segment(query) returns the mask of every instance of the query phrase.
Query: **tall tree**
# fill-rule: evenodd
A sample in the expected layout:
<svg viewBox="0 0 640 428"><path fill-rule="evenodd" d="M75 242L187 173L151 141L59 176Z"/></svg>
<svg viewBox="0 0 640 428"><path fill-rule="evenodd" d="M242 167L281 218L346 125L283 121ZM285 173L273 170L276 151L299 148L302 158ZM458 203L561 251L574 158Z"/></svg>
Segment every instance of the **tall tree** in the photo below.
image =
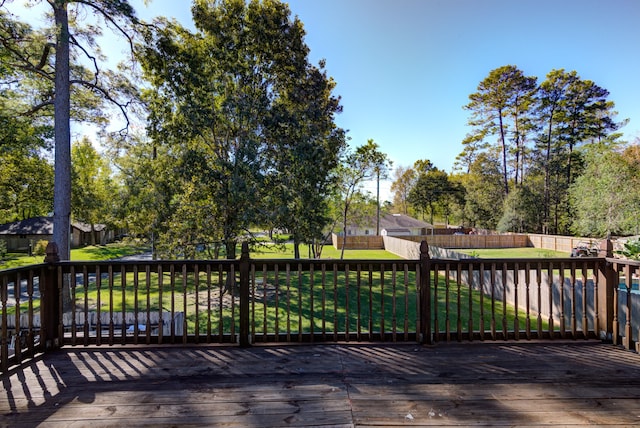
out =
<svg viewBox="0 0 640 428"><path fill-rule="evenodd" d="M391 186L391 191L394 195L394 199L393 203L397 210L406 215L409 213L409 198L408 200L409 193L414 184L416 175L414 170L409 167L397 166L394 171L394 180Z"/></svg>
<svg viewBox="0 0 640 428"><path fill-rule="evenodd" d="M524 149L528 126L526 118L528 116L537 79L533 77L528 77L515 66L509 65L492 70L489 74L478 86L478 91L469 96L470 102L464 107L472 113L469 123L474 129L473 134L466 139L470 142L477 143L479 135L482 139L495 135L500 148L503 185L503 191L505 196L509 194L510 169L514 170L517 185L518 173L522 167ZM515 165L510 168L510 152L515 154Z"/></svg>
<svg viewBox="0 0 640 428"><path fill-rule="evenodd" d="M12 61L19 63L23 72L44 81L40 102L33 106L30 112L49 111L53 108L55 150L54 209L54 225L53 240L57 243L61 259L67 260L70 254L69 239L71 207L71 178L70 174L71 152L71 117L89 119L101 103L99 99L114 103L124 114L132 91L130 87L122 76L99 69L101 53L96 40L100 26L82 27L80 22L89 10L104 27L112 29L129 41L134 33L130 26L138 23L133 9L126 0L98 0L89 2L84 0L47 0L34 3L46 3L51 9L49 28L45 28L36 36L25 38L10 37L1 40ZM72 109L72 99L83 99L83 108ZM92 68L80 66L81 56ZM55 53L51 59L52 49Z"/></svg>
<svg viewBox="0 0 640 428"><path fill-rule="evenodd" d="M157 145L166 145L165 151L176 157L180 182L193 182L206 190L193 193L208 198L216 205L218 222L207 225L215 236L222 236L228 258L235 258L236 242L255 224L273 224L276 210L290 190L282 188L287 179L295 186L302 186L305 178L304 188L280 213L279 219L290 216L286 213L301 213L307 206L299 201L322 195L327 179L327 169L331 167L344 139L333 123L333 114L339 111L339 103L331 95L333 84L320 68L309 67L302 23L296 18L292 19L287 5L276 0L260 1L226 0L215 2L198 0L192 9L197 32L193 34L175 23L164 21L157 22L157 31L147 33L147 44L142 47L144 71L153 86L146 94L149 110L149 133ZM317 221L293 224L288 220L300 239L317 234ZM316 218L322 218L322 204L317 213L307 213ZM311 174L309 167L315 164L319 174ZM174 201L185 200L177 195ZM318 186L314 195L311 188ZM301 171L309 172L306 178Z"/></svg>
<svg viewBox="0 0 640 428"><path fill-rule="evenodd" d="M346 240L350 211L351 206L360 190L363 183L376 177L376 167L384 156L378 149L379 146L370 138L366 144L358 147L353 151L347 154L338 170L339 185L338 183L339 194L342 202L342 234ZM344 256L345 245L342 245L341 256L341 260Z"/></svg>
<svg viewBox="0 0 640 428"><path fill-rule="evenodd" d="M72 213L75 220L87 223L91 228L91 244L95 246L95 224L104 223L114 224L111 220L112 214L112 196L117 193L111 177L111 170L108 163L86 137L73 145L71 153L72 203Z"/></svg>
<svg viewBox="0 0 640 428"><path fill-rule="evenodd" d="M567 233L573 214L569 212L569 205L566 190L581 173L582 156L576 149L585 144L612 141L616 138L613 133L622 125L614 120L616 115L613 102L607 100L609 92L590 81L581 79L575 71L552 70L539 88L539 116L541 133L538 139L538 144L544 154L539 160L545 162L540 169L544 171L545 179L544 194L544 213L545 231L555 233Z"/></svg>
<svg viewBox="0 0 640 428"><path fill-rule="evenodd" d="M271 111L267 132L267 137L273 168L268 168L267 185L271 209L275 214L272 220L275 226L289 231L293 238L295 259L300 257L300 243L310 243L314 255L320 247L314 244L326 241L325 226L330 222L328 205L330 194L335 184L335 170L346 144L344 131L336 126L334 121L335 115L342 111L338 98L331 94L336 84L326 74L323 68L325 64L322 60L318 67L307 65L299 77L288 82L286 89Z"/></svg>
<svg viewBox="0 0 640 428"><path fill-rule="evenodd" d="M592 149L587 152L586 159L586 165L584 173L578 177L570 187L570 196L575 218L572 227L572 231L580 236L596 237L601 238L611 234L627 235L640 233L640 170L631 159L618 151L609 149L604 150Z"/></svg>

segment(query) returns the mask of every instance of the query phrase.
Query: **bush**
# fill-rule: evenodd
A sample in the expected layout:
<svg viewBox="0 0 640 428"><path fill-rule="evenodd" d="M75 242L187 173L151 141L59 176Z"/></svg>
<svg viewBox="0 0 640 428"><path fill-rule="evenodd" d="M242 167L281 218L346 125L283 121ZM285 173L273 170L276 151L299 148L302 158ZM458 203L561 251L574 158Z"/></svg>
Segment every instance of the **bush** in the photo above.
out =
<svg viewBox="0 0 640 428"><path fill-rule="evenodd" d="M614 251L629 259L640 260L640 238L636 239L629 240L624 243L624 250Z"/></svg>
<svg viewBox="0 0 640 428"><path fill-rule="evenodd" d="M3 260L7 253L7 245L6 241L2 240L0 240L0 260Z"/></svg>
<svg viewBox="0 0 640 428"><path fill-rule="evenodd" d="M33 249L33 254L37 256L44 256L46 253L46 248L49 242L46 240L39 240L36 244L34 250Z"/></svg>

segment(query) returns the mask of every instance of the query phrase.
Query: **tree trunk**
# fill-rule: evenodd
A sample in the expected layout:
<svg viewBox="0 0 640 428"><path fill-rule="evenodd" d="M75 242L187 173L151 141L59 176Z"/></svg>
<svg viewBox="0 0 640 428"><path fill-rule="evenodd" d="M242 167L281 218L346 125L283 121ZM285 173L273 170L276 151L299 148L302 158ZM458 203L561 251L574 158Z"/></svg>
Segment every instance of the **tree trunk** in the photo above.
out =
<svg viewBox="0 0 640 428"><path fill-rule="evenodd" d="M70 260L70 222L71 200L71 189L70 108L70 67L69 26L66 0L57 0L51 3L54 10L54 17L57 30L56 39L55 79L54 118L54 138L55 142L54 157L54 205L53 228L53 242L57 244L59 260ZM63 280L62 301L63 311L67 312L71 307L71 298L69 284L69 275L64 275Z"/></svg>
<svg viewBox="0 0 640 428"><path fill-rule="evenodd" d="M69 27L67 9L67 2L63 0L58 0L52 3L54 10L55 22L57 30L56 44L54 119L55 157L54 200L53 239L58 247L60 260L70 260L70 245L69 238L70 228L71 184L70 168L71 164L70 145L70 114Z"/></svg>

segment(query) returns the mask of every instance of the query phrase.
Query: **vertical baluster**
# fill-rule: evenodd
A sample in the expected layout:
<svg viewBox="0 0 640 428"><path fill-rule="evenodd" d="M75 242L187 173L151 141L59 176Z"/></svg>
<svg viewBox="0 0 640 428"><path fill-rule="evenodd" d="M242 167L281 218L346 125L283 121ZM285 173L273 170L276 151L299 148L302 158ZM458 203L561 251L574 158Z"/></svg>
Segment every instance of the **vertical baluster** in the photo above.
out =
<svg viewBox="0 0 640 428"><path fill-rule="evenodd" d="M572 339L577 339L577 312L576 301L577 303L576 287L577 277L576 272L577 268L575 262L572 262L571 265L571 325Z"/></svg>
<svg viewBox="0 0 640 428"><path fill-rule="evenodd" d="M395 342L397 341L397 322L396 299L396 293L397 283L396 285L397 277L396 266L395 262L392 266L392 285L391 289L392 295L392 321L391 319L392 327L392 341Z"/></svg>
<svg viewBox="0 0 640 428"><path fill-rule="evenodd" d="M448 262L445 266L445 318L446 342L450 342L451 340L450 310L450 265Z"/></svg>
<svg viewBox="0 0 640 428"><path fill-rule="evenodd" d="M485 290L484 292L485 274L485 264L481 261L479 269L479 280L478 284L479 298L479 311L480 315L479 324L479 330L480 340L484 342L485 336L485 319L484 300Z"/></svg>
<svg viewBox="0 0 640 428"><path fill-rule="evenodd" d="M632 267L630 264L626 264L624 270L625 268L625 272L626 300L626 319L624 333L624 339L623 344L626 349L632 349L633 342L632 333L632 297L631 297L633 277L632 272Z"/></svg>
<svg viewBox="0 0 640 428"><path fill-rule="evenodd" d="M434 327L433 329L434 333L433 338L436 343L439 341L440 336L439 313L439 296L438 292L439 274L439 266L436 262L432 265L434 270L433 279L433 303L432 307Z"/></svg>
<svg viewBox="0 0 640 428"><path fill-rule="evenodd" d="M69 281L69 289L71 305L70 312L70 319L71 343L73 346L77 345L76 340L76 285L75 270L74 266L70 266L70 271L68 275ZM64 326L67 328L67 325Z"/></svg>
<svg viewBox="0 0 640 428"><path fill-rule="evenodd" d="M89 286L89 281L88 270L87 265L83 265L83 271L82 275L83 279L83 284L82 288L84 295L83 299L84 303L83 313L84 315L83 334L83 338L84 346L88 346L89 342L90 327L89 312L89 300L88 296Z"/></svg>
<svg viewBox="0 0 640 428"><path fill-rule="evenodd" d="M559 299L560 307L560 335L562 339L566 339L566 329L565 306L565 299L564 294L565 285L564 266L564 262L561 262L560 265L559 275L560 287L560 295Z"/></svg>
<svg viewBox="0 0 640 428"><path fill-rule="evenodd" d="M162 264L158 263L157 267L158 287L158 300L159 320L158 341L159 345L163 343L164 331L164 321L165 323L164 315L163 292L163 269Z"/></svg>
<svg viewBox="0 0 640 428"><path fill-rule="evenodd" d="M275 320L274 329L275 341L279 341L279 304L280 306L279 296L280 292L279 287L279 266L277 263L274 267L274 302Z"/></svg>
<svg viewBox="0 0 640 428"><path fill-rule="evenodd" d="M263 339L263 342L267 342L267 332L268 328L267 323L267 309L268 303L267 299L268 289L268 279L267 264L263 264L262 280L262 284L263 292L262 299L263 309L262 313L263 323L262 321L263 327L263 331L262 335Z"/></svg>
<svg viewBox="0 0 640 428"><path fill-rule="evenodd" d="M326 342L326 263L322 263L321 267L322 277L321 281L322 311L322 340Z"/></svg>
<svg viewBox="0 0 640 428"><path fill-rule="evenodd" d="M211 264L210 262L206 264L206 288L207 292L206 297L206 339L207 343L212 343L212 325L211 321L212 313L212 277Z"/></svg>
<svg viewBox="0 0 640 428"><path fill-rule="evenodd" d="M236 280L236 265L232 263L230 266L230 270L229 274L231 279L229 282L231 289L227 291L230 295L231 305L230 327L229 330L231 338L236 338L236 300L233 288L235 288Z"/></svg>
<svg viewBox="0 0 640 428"><path fill-rule="evenodd" d="M127 281L126 276L126 266L122 264L121 269L121 319L120 328L121 344L125 345L126 341L126 308L127 310L126 301L126 285ZM75 275L72 276L75 277Z"/></svg>
<svg viewBox="0 0 640 428"><path fill-rule="evenodd" d="M547 270L547 281L548 299L549 307L548 328L550 339L552 339L555 337L554 316L553 296L554 292L553 269L553 263L548 261Z"/></svg>
<svg viewBox="0 0 640 428"><path fill-rule="evenodd" d="M613 290L613 324L612 341L614 345L620 344L620 337L619 314L619 287L620 281L619 277L620 273L617 265L614 265L615 272L615 276L617 280L615 284Z"/></svg>
<svg viewBox="0 0 640 428"><path fill-rule="evenodd" d="M109 306L109 324L108 331L109 329L108 337L108 343L111 347L114 343L114 336L115 332L114 319L114 297L115 293L114 278L113 265L109 263L108 270L108 284Z"/></svg>
<svg viewBox="0 0 640 428"><path fill-rule="evenodd" d="M290 265L288 262L286 265L286 297L287 301L286 306L287 307L286 314L286 334L287 342L291 342L291 321L290 317L291 311L291 292L290 288L291 284L291 278Z"/></svg>
<svg viewBox="0 0 640 428"><path fill-rule="evenodd" d="M514 337L516 341L520 339L519 310L519 267L519 263L515 262L513 271L514 285L514 304L515 308L514 313Z"/></svg>
<svg viewBox="0 0 640 428"><path fill-rule="evenodd" d="M314 333L315 331L314 326L315 322L314 313L314 274L313 263L310 263L309 282L309 313L310 331L309 329L310 337L310 341L313 342L314 340Z"/></svg>
<svg viewBox="0 0 640 428"><path fill-rule="evenodd" d="M34 294L34 274L33 270L30 270L28 276L27 290L28 300L28 333L27 337L30 357L35 357L35 344L34 321L34 312L33 308ZM39 278L44 278L41 274Z"/></svg>
<svg viewBox="0 0 640 428"><path fill-rule="evenodd" d="M526 332L526 336L527 340L531 340L531 313L530 284L530 271L531 267L529 262L527 262L525 268L525 290L526 320L525 324Z"/></svg>
<svg viewBox="0 0 640 428"><path fill-rule="evenodd" d="M176 326L175 295L176 291L175 280L175 264L171 263L169 268L170 282L169 286L170 288L170 308L171 330L171 337L170 339L171 343L176 343L176 334L177 336ZM221 300L222 298L222 292L221 294Z"/></svg>
<svg viewBox="0 0 640 428"><path fill-rule="evenodd" d="M588 321L587 314L588 316L587 293L587 262L583 262L582 271L582 328L584 339L588 339L589 335Z"/></svg>
<svg viewBox="0 0 640 428"><path fill-rule="evenodd" d="M134 344L138 344L139 326L140 321L139 318L139 267L136 263L133 268L133 278L134 286L133 290L134 298L134 305L133 328L133 338Z"/></svg>
<svg viewBox="0 0 640 428"><path fill-rule="evenodd" d="M297 283L298 307L298 342L302 342L303 327L302 314L303 299L302 293L303 295L302 286L302 268L299 262L297 270L297 279L298 285Z"/></svg>
<svg viewBox="0 0 640 428"><path fill-rule="evenodd" d="M350 269L348 264L345 264L345 279L344 283L345 289L344 288L345 300L345 340L349 342L350 324L349 296L349 287Z"/></svg>
<svg viewBox="0 0 640 428"><path fill-rule="evenodd" d="M357 306L357 318L356 323L357 321L356 329L357 333L357 340L360 341L362 340L361 336L362 330L361 319L362 319L361 296L361 272L362 268L359 262L356 267L356 284Z"/></svg>
<svg viewBox="0 0 640 428"><path fill-rule="evenodd" d="M404 277L404 335L404 340L407 341L409 340L409 270L408 272L409 266L407 263L403 263Z"/></svg>
<svg viewBox="0 0 640 428"><path fill-rule="evenodd" d="M496 293L495 295L496 287L496 266L495 262L491 264L491 275L490 279L491 295L491 332L492 340L497 340L497 333L496 310Z"/></svg>
<svg viewBox="0 0 640 428"><path fill-rule="evenodd" d="M461 265L459 262L457 265L456 278L457 302L456 300L457 310L456 328L457 334L457 340L459 343L462 339L461 334L462 336L462 321L461 314L462 310L461 305L461 287L462 277L461 279L462 273Z"/></svg>
<svg viewBox="0 0 640 428"><path fill-rule="evenodd" d="M337 282L337 266L334 262L333 269L333 289L334 293L333 304L333 322L334 326L333 331L334 337L334 341L338 340L338 305Z"/></svg>
<svg viewBox="0 0 640 428"><path fill-rule="evenodd" d="M537 314L537 338L542 340L542 334L543 330L542 323L542 280L541 275L542 277L542 263L538 262L536 266L536 271L537 293L537 304L536 308Z"/></svg>
<svg viewBox="0 0 640 428"><path fill-rule="evenodd" d="M199 338L200 332L200 302L199 298L200 288L200 273L199 264L195 262L193 275L194 279L194 300L195 310L194 308L195 316L195 327L194 334L196 343L200 342Z"/></svg>
<svg viewBox="0 0 640 428"><path fill-rule="evenodd" d="M508 276L507 263L503 263L502 270L502 286L503 290L502 295L502 321L503 339L508 341L508 334L507 311L507 297L508 291L507 287L508 281Z"/></svg>
<svg viewBox="0 0 640 428"><path fill-rule="evenodd" d="M102 290L102 280L101 276L102 276L100 265L96 265L95 275L96 277L96 317L95 324L96 344L101 346L101 336L102 322L101 324L102 308L101 310L102 302L101 296Z"/></svg>
<svg viewBox="0 0 640 428"><path fill-rule="evenodd" d="M384 341L385 339L385 286L384 288L385 282L385 270L383 264L380 267L380 326L380 340Z"/></svg>
<svg viewBox="0 0 640 428"><path fill-rule="evenodd" d="M21 309L21 299L22 287L21 285L22 279L21 275L18 271L15 278L13 293L14 299L14 307L15 311L14 313L15 333L14 356L17 362L22 360L21 325L20 321Z"/></svg>
<svg viewBox="0 0 640 428"><path fill-rule="evenodd" d="M217 284L218 292L217 312L218 316L217 322L218 332L218 342L222 343L224 340L225 331L224 320L224 300L225 286L227 279L230 275L230 271L225 271L225 267L222 263L218 265L218 280Z"/></svg>
<svg viewBox="0 0 640 428"><path fill-rule="evenodd" d="M373 341L373 321L374 317L373 308L373 265L369 263L368 276L368 291L369 297L368 301L369 305L368 324L368 339Z"/></svg>
<svg viewBox="0 0 640 428"><path fill-rule="evenodd" d="M593 290L594 306L594 322L593 322L595 334L597 338L601 329L599 328L600 324L599 307L600 303L599 298L599 274L601 265L599 260L597 261L592 271L593 282L594 286Z"/></svg>
<svg viewBox="0 0 640 428"><path fill-rule="evenodd" d="M474 328L473 303L473 276L474 278L473 264L469 262L467 271L468 279L468 327L469 340L473 342Z"/></svg>

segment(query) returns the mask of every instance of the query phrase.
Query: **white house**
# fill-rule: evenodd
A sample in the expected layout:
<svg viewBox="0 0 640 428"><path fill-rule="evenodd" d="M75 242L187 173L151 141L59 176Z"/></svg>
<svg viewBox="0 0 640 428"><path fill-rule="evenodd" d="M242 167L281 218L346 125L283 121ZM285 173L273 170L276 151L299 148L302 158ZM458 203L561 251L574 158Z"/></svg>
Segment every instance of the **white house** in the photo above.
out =
<svg viewBox="0 0 640 428"><path fill-rule="evenodd" d="M433 228L431 224L411 217L403 214L389 214L380 218L380 235L387 236L417 236L428 235ZM351 226L347 228L347 236L376 235L376 220L374 217L369 224L362 226Z"/></svg>

